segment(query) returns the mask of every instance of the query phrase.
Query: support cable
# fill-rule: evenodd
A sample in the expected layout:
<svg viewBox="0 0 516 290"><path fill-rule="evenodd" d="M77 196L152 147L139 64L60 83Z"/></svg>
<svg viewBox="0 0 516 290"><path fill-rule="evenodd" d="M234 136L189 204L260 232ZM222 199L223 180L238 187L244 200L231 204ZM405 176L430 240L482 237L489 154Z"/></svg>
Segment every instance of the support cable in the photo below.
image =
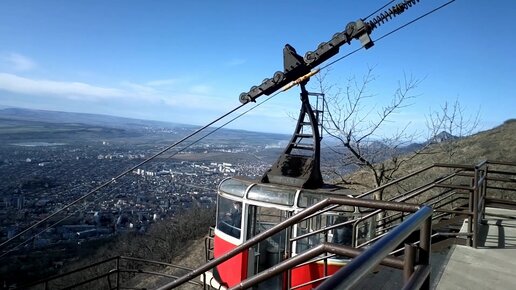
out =
<svg viewBox="0 0 516 290"><path fill-rule="evenodd" d="M433 13L439 10L456 1L457 0L451 0L447 2L416 18L412 20L381 36L372 42L377 42L383 39L404 28L412 24ZM320 68L321 70L329 67L340 61L345 58L355 53L364 48L362 45L361 47L360 47L337 59L327 64ZM390 3L386 4L389 5Z"/></svg>
<svg viewBox="0 0 516 290"><path fill-rule="evenodd" d="M155 154L147 159L128 169L110 180L95 188L83 196L70 203L62 208L16 235L1 244L0 243L0 248L22 235L60 213L81 201L129 173L159 156L176 146L204 130L211 125L233 113L245 105L244 103L239 106L197 130L178 141ZM215 129L181 149L169 156L168 159L183 151L206 138L229 124L268 101L283 91L284 90L277 92L249 109L241 113ZM22 242L0 256L0 258L39 235L48 229L53 227L74 214L75 212L46 227L41 231ZM98 198L94 200L95 202Z"/></svg>
<svg viewBox="0 0 516 290"><path fill-rule="evenodd" d="M390 1L383 6L373 12L364 18L362 19L364 20L368 19L370 17L379 12L389 5L396 1L397 0L392 0Z"/></svg>
<svg viewBox="0 0 516 290"><path fill-rule="evenodd" d="M139 167L147 163L171 149L204 130L210 126L231 114L238 110L246 104L241 104L228 112L220 116L214 120L193 132L172 144L166 147L160 151L156 153L150 157L126 170L109 180L98 186L86 194L70 203L36 223L17 234L5 241L0 244L0 248L1 248L15 239L26 233L32 229L42 224L58 214L81 201L105 187L116 181Z"/></svg>
<svg viewBox="0 0 516 290"><path fill-rule="evenodd" d="M86 194L70 203L43 219L7 240L0 244L0 248L2 248L13 240L21 236L36 227L42 224L55 216L59 213L80 202L101 189L106 187L139 167L147 163L166 152L194 136L214 124L235 112L244 106L246 102L225 113L214 120L165 148L148 158L124 171L116 176L93 189ZM186 147L178 151L172 156L199 142L210 135L257 107L264 103L284 90L280 90L266 99L266 100L254 106L248 110L240 114L192 143ZM446 3L432 10L397 28L383 35L374 41L378 41L433 13L456 1L455 0L451 0ZM320 70L327 68L361 50L364 47L360 47L341 57L320 68ZM368 18L394 1L391 1L367 17ZM51 227L46 227L43 231L49 228Z"/></svg>
<svg viewBox="0 0 516 290"><path fill-rule="evenodd" d="M374 41L376 41L376 42L404 28L433 13L439 10L456 1L457 0L451 0L449 1L418 17L414 19L383 35Z"/></svg>
<svg viewBox="0 0 516 290"><path fill-rule="evenodd" d="M12 248L6 251L0 255L0 259L12 252L16 251L17 249L30 241L43 233L47 230L54 227L55 226L74 215L78 212L82 210L86 210L87 206L112 193L112 192L101 194L93 200L85 204L81 207L77 208L76 210L62 218L50 225L45 227L45 228L29 237Z"/></svg>

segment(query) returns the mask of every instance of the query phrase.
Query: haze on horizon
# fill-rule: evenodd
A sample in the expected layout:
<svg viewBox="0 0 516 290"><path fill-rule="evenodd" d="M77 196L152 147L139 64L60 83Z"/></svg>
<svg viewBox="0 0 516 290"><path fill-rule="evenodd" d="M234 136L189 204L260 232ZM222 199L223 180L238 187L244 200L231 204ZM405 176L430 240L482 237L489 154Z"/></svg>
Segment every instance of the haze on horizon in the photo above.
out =
<svg viewBox="0 0 516 290"><path fill-rule="evenodd" d="M101 114L141 119L203 125L240 104L237 96L282 68L282 48L288 42L302 55L344 28L347 23L367 15L383 5L385 1L345 3L333 0L320 5L306 5L293 1L248 3L234 0L221 2L202 1L202 3L157 1L152 2L56 1L4 1L0 5L0 106ZM392 127L410 122L415 129L424 127L425 115L445 102L458 100L471 113L481 110L481 129L491 128L514 116L516 101L513 90L516 62L512 55L516 48L516 40L512 20L516 2L507 0L494 2L458 0L445 8L380 41L370 50L363 50L332 66L330 82L344 85L349 76L361 77L369 67L375 67L376 80L369 88L377 97L368 104L372 108L380 106L389 100L399 81L406 74L422 80L412 105L397 115ZM297 88L276 97L232 124L230 128L266 132L291 133L295 122L290 116L297 114L299 105ZM421 0L416 6L372 32L373 40L445 2ZM343 46L337 59L359 46L357 42L350 46Z"/></svg>

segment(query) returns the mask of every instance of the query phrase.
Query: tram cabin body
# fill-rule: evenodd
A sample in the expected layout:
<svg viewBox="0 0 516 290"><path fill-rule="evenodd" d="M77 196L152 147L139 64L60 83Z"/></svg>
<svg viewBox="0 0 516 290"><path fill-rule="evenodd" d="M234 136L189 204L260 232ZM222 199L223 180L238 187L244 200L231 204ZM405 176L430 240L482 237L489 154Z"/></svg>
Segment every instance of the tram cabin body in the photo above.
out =
<svg viewBox="0 0 516 290"><path fill-rule="evenodd" d="M345 196L352 197L351 191L336 187L326 186L320 189L310 190L275 184L256 183L256 181L240 177L234 177L223 180L220 184L218 191L216 225L214 233L214 258L220 256L258 234L308 207L329 197L340 197ZM296 240L295 238L322 228L362 217L364 209L351 206L340 206L334 210L312 217L284 230L252 247L246 252L241 253L216 267L213 274L221 285L232 287L244 280L287 259L311 248L323 242L330 242L347 245L357 244L370 237L369 225L361 224L353 235L352 225L333 229ZM318 285L317 280L333 273L350 261L346 257L331 256L331 257L297 267L292 270L289 275L282 274L261 284L257 289L285 289L289 286L293 287L307 284L296 289L312 289Z"/></svg>

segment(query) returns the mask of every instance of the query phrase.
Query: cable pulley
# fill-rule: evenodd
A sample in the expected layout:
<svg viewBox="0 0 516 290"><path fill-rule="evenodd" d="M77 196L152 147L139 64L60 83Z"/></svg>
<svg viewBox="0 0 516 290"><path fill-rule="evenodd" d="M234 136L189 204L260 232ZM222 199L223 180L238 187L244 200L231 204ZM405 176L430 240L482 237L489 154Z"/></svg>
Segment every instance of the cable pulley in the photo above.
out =
<svg viewBox="0 0 516 290"><path fill-rule="evenodd" d="M359 40L364 48L368 49L374 45L370 37L372 30L381 24L402 13L407 9L416 4L420 0L404 0L403 2L393 6L389 9L381 13L368 23L361 19L348 23L343 31L335 34L329 41L320 43L316 50L307 52L303 59L295 50L291 45L287 44L283 50L284 58L284 70L276 72L272 78L267 78L259 85L254 86L247 92L240 93L239 99L241 103L254 102L259 96L272 94L291 82L307 74L314 68L323 63L338 53L341 46L345 44L350 44L353 39Z"/></svg>

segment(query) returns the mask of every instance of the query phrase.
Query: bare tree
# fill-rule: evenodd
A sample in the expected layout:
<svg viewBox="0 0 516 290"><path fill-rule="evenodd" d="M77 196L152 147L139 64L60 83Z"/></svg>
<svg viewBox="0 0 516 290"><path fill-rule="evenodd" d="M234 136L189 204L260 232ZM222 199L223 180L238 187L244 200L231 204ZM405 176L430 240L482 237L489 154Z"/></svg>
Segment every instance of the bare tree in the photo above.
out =
<svg viewBox="0 0 516 290"><path fill-rule="evenodd" d="M345 88L339 88L334 85L328 85L326 79L328 72L323 73L317 79L318 90L326 95L324 130L333 139L338 140L338 145L330 148L338 158L340 166L364 170L369 173L372 178L372 185L377 187L391 180L402 164L410 158L400 158L401 148L413 142L416 134L407 132L407 123L403 127L389 136L384 136L383 129L394 119L394 115L410 105L410 101L417 96L413 93L421 82L417 79L405 76L399 83L388 104L381 107L367 108L365 104L369 100L378 97L369 92L368 88L375 79L373 68L369 68L363 78L359 79L355 77L349 79ZM339 178L341 183L358 184L368 187L372 186L363 181L354 182L345 178L342 172L334 169L328 173ZM374 198L381 199L381 193Z"/></svg>
<svg viewBox="0 0 516 290"><path fill-rule="evenodd" d="M431 135L429 139L431 143L436 144L435 148L440 152L445 154L448 162L455 162L455 156L459 149L458 143L462 138L472 134L477 130L480 119L480 113L479 109L475 114L470 115L466 114L466 109L457 99L451 104L446 102L441 106L439 111L432 111L426 119L427 127Z"/></svg>

